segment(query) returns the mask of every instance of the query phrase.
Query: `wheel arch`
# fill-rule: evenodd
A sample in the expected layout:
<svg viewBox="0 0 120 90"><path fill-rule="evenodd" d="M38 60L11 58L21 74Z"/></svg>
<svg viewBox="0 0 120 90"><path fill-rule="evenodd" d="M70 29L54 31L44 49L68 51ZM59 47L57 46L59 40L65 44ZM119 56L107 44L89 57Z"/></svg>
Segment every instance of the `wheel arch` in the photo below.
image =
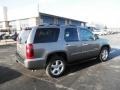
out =
<svg viewBox="0 0 120 90"><path fill-rule="evenodd" d="M46 60L46 66L48 64L52 56L62 56L64 59L66 63L68 60L67 53L64 51L56 51L58 52L53 52L48 54Z"/></svg>
<svg viewBox="0 0 120 90"><path fill-rule="evenodd" d="M101 49L101 50L106 47L107 49L108 47L109 53L111 49L110 45L106 44L102 46Z"/></svg>

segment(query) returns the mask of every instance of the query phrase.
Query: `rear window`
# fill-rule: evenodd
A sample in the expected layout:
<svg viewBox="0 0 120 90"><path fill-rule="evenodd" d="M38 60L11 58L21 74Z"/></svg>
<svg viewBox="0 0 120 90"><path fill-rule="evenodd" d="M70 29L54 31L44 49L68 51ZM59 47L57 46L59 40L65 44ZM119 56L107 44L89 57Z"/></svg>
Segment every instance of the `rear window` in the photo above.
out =
<svg viewBox="0 0 120 90"><path fill-rule="evenodd" d="M18 38L18 42L21 44L25 44L27 41L29 35L31 31L32 30L22 30L19 35Z"/></svg>
<svg viewBox="0 0 120 90"><path fill-rule="evenodd" d="M52 42L56 42L58 40L59 32L60 31L59 28L38 28L35 35L34 43L43 43Z"/></svg>

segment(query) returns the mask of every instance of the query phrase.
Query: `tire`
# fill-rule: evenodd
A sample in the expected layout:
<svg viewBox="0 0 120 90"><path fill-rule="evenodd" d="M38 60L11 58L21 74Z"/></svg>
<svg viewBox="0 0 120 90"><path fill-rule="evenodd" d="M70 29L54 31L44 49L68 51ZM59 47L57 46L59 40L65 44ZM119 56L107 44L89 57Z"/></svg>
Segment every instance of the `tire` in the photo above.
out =
<svg viewBox="0 0 120 90"><path fill-rule="evenodd" d="M61 76L64 72L66 67L66 63L63 57L57 56L52 56L50 60L47 65L46 69L46 73L48 76L56 78Z"/></svg>
<svg viewBox="0 0 120 90"><path fill-rule="evenodd" d="M101 50L100 55L99 53L98 59L103 62L107 61L109 56L109 48L105 47L104 46Z"/></svg>

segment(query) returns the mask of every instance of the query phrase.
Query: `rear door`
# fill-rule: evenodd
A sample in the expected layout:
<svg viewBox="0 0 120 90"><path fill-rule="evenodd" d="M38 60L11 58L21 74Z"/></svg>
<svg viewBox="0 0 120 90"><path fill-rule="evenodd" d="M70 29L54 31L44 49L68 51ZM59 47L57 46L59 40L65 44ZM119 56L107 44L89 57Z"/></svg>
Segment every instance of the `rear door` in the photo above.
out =
<svg viewBox="0 0 120 90"><path fill-rule="evenodd" d="M66 42L66 48L68 55L69 60L72 61L80 59L81 55L81 53L79 52L81 52L80 48L81 44L79 41L78 33L77 28L66 28L65 31L64 38Z"/></svg>
<svg viewBox="0 0 120 90"><path fill-rule="evenodd" d="M50 27L46 28L38 28L36 31L35 37L34 40L34 49L35 57L37 58L41 58L47 56L45 55L52 51L57 50L59 49L59 45L56 45L56 43L58 40L60 29L58 28L53 28Z"/></svg>
<svg viewBox="0 0 120 90"><path fill-rule="evenodd" d="M28 37L31 31L31 29L27 29L29 30L22 30L19 35L18 37L17 46L17 52L24 60L26 56L26 45Z"/></svg>
<svg viewBox="0 0 120 90"><path fill-rule="evenodd" d="M97 56L99 52L99 44L95 39L94 35L87 29L80 28L79 31L80 39L82 43L82 47L81 45L82 51L82 55L84 59L89 58L91 58Z"/></svg>

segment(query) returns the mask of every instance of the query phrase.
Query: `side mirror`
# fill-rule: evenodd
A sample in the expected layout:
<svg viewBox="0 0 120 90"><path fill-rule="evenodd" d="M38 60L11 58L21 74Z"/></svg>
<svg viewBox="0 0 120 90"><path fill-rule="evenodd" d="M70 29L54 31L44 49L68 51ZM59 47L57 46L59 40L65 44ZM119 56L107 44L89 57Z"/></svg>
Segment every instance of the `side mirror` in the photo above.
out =
<svg viewBox="0 0 120 90"><path fill-rule="evenodd" d="M89 39L92 40L96 40L95 36L90 36Z"/></svg>
<svg viewBox="0 0 120 90"><path fill-rule="evenodd" d="M99 39L98 35L96 34L94 35L95 39L95 40Z"/></svg>

